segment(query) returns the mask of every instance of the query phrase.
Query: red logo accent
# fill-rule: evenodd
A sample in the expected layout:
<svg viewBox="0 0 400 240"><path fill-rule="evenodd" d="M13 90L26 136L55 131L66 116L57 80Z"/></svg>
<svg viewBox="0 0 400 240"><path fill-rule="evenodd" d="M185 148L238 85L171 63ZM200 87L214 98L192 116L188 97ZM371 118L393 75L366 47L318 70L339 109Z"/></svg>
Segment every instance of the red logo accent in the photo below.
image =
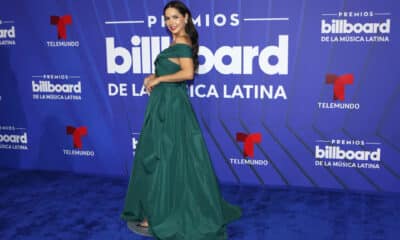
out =
<svg viewBox="0 0 400 240"><path fill-rule="evenodd" d="M338 76L334 74L327 74L325 83L334 85L333 92L334 92L333 99L336 100L344 101L345 97L345 85L349 84L353 84L354 80L354 78L353 74L346 74L339 76Z"/></svg>
<svg viewBox="0 0 400 240"><path fill-rule="evenodd" d="M75 128L76 127L71 126L67 126L66 128L66 132L68 135L72 135L73 139L73 144L74 148L78 148L81 149L82 147L82 142L81 137L86 136L88 132L87 129L87 127L83 126Z"/></svg>
<svg viewBox="0 0 400 240"><path fill-rule="evenodd" d="M64 41L67 37L66 30L66 25L68 25L72 24L72 19L71 15L67 15L63 16L51 16L50 19L50 23L57 26L58 38L59 39L64 39Z"/></svg>
<svg viewBox="0 0 400 240"><path fill-rule="evenodd" d="M249 157L253 158L254 156L254 144L262 142L261 141L261 134L259 133L248 134L239 132L239 133L236 134L236 141L243 142L244 142L244 149L243 153L244 157Z"/></svg>

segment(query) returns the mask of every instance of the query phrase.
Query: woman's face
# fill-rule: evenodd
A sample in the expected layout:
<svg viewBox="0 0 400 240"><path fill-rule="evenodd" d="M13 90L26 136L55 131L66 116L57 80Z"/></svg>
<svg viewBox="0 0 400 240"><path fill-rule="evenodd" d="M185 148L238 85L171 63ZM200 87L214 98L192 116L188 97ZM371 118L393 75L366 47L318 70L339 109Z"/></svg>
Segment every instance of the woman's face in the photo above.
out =
<svg viewBox="0 0 400 240"><path fill-rule="evenodd" d="M185 34L185 28L186 22L185 24L186 18L186 17L181 14L177 9L170 7L171 8L167 8L165 11L164 17L165 23L171 33L175 35L181 35Z"/></svg>

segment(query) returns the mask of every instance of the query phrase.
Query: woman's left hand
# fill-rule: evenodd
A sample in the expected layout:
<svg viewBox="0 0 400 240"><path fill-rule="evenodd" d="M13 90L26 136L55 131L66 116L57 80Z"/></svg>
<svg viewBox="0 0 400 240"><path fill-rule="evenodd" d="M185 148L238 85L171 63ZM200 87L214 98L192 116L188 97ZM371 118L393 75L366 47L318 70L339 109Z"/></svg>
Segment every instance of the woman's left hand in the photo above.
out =
<svg viewBox="0 0 400 240"><path fill-rule="evenodd" d="M159 78L156 77L156 78L149 79L146 84L145 87L147 92L150 93L154 87L160 83Z"/></svg>

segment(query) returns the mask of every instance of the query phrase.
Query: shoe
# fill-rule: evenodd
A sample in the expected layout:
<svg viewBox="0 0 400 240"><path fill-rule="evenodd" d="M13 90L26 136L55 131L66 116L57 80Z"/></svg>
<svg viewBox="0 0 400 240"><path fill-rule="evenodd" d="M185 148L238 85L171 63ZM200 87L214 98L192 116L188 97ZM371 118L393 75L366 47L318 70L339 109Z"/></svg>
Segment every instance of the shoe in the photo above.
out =
<svg viewBox="0 0 400 240"><path fill-rule="evenodd" d="M149 228L145 226L142 225L141 222L129 222L128 220L127 224L128 228L135 233L139 235L140 235L148 237L153 237L153 235L149 232Z"/></svg>
<svg viewBox="0 0 400 240"><path fill-rule="evenodd" d="M148 228L148 224L146 225L143 224L143 222L140 222L135 225L142 228Z"/></svg>

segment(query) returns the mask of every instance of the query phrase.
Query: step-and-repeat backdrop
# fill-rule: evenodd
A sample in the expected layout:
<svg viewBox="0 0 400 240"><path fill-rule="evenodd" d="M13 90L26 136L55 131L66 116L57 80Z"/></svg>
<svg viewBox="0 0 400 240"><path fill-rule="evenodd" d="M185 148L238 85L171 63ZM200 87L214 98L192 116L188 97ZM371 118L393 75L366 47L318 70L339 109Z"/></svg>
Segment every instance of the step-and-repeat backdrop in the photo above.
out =
<svg viewBox="0 0 400 240"><path fill-rule="evenodd" d="M215 0L187 1L200 36L200 69L193 83L188 86L188 91L202 129L216 173L221 182L239 184L308 187L365 191L400 192L400 123L399 42L400 3L395 0L373 0L369 1L349 0L273 0L219 1ZM0 166L24 169L62 170L83 173L126 176L130 173L148 99L142 85L143 78L154 71L153 62L158 53L169 45L171 40L164 25L162 11L166 1L156 0L98 0L94 1L44 0L39 1L18 0L0 2Z"/></svg>

